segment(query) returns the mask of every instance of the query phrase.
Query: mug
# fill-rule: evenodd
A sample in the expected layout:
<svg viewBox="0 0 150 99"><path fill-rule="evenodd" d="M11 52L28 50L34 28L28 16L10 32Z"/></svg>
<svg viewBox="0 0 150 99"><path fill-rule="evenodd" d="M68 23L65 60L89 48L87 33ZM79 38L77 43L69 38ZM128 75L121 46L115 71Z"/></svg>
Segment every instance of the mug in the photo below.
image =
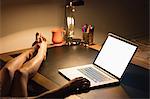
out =
<svg viewBox="0 0 150 99"><path fill-rule="evenodd" d="M64 42L64 36L65 30L62 28L56 28L52 30L52 40L53 44L59 44L63 42Z"/></svg>

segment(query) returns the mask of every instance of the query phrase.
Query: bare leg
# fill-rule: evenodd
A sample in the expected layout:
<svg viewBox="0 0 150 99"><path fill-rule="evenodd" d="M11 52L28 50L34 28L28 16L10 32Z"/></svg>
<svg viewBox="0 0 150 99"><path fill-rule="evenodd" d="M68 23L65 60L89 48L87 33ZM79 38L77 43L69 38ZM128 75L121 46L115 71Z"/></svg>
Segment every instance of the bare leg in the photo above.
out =
<svg viewBox="0 0 150 99"><path fill-rule="evenodd" d="M31 49L23 53L17 57L9 61L0 71L0 84L1 84L0 88L1 86L0 91L1 92L0 96L8 96L9 94L9 92L11 85L14 75L14 72L22 66L24 62L30 58L31 55L32 57L32 53L33 53L35 49L33 49L35 48Z"/></svg>
<svg viewBox="0 0 150 99"><path fill-rule="evenodd" d="M10 89L14 75L15 71L19 69L23 64L25 62L30 59L34 56L34 51L35 53L38 48L39 48L37 44L35 44L39 42L39 35L36 35L36 42L32 48L22 53L22 54L15 58L9 61L0 71L0 85L1 83L0 88L0 96L8 96L10 91Z"/></svg>
<svg viewBox="0 0 150 99"><path fill-rule="evenodd" d="M68 96L73 94L77 94L83 92L88 92L89 90L90 83L89 80L86 79L82 77L77 77L79 78L76 78L72 80L67 84L58 89L52 91L48 91L44 93L43 93L40 95L35 98L64 98Z"/></svg>
<svg viewBox="0 0 150 99"><path fill-rule="evenodd" d="M14 79L12 84L11 93L12 96L28 96L27 92L27 88L28 78L32 77L37 71L39 68L41 63L42 63L44 56L45 58L47 46L46 42L43 42L44 40L44 38L42 38L43 40L41 44L39 49L37 55L23 65L23 67L15 72ZM67 84L60 88L53 91L49 91L42 94L37 97L52 97L56 98L61 97L65 97L75 93L81 92L79 91L83 90L87 90L89 88L90 84L90 83L87 79L80 77L81 78L77 78L71 81Z"/></svg>
<svg viewBox="0 0 150 99"><path fill-rule="evenodd" d="M11 92L11 96L25 96L29 95L27 93L27 87L28 79L32 77L33 75L34 77L35 72L36 74L46 54L47 48L47 44L46 40L42 37L41 36L42 41L41 39L40 48L38 50L37 55L23 65L23 67L19 69L19 70L15 72L15 76L12 84Z"/></svg>

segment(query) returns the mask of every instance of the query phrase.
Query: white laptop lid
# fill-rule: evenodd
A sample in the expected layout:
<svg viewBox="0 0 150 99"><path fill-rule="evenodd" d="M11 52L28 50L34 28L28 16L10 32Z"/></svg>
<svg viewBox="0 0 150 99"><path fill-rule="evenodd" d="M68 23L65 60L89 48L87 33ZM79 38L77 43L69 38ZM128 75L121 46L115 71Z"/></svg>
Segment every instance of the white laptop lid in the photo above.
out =
<svg viewBox="0 0 150 99"><path fill-rule="evenodd" d="M95 64L99 66L109 72L116 76L116 77L121 78L122 75L131 59L135 52L137 48L137 45L136 45L132 43L126 42L126 40L122 39L122 38L111 35L108 35L108 37L105 42L102 48L94 62L94 64Z"/></svg>

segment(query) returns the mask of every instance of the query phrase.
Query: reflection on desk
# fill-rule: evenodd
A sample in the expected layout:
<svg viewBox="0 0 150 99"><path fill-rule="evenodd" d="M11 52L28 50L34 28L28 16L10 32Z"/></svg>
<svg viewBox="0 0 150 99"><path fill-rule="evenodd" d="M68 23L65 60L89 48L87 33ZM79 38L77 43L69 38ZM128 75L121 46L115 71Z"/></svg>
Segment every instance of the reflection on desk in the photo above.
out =
<svg viewBox="0 0 150 99"><path fill-rule="evenodd" d="M148 98L149 96L149 70L133 64L129 64L129 65L126 70L123 76L123 79L121 80L121 84L128 95L132 98Z"/></svg>

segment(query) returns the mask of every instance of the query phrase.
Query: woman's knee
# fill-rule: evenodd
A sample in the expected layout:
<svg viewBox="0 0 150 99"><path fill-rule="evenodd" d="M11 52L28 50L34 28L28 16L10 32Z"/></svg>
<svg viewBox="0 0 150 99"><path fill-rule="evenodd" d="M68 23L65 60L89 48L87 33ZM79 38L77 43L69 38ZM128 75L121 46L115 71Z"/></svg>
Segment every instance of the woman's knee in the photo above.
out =
<svg viewBox="0 0 150 99"><path fill-rule="evenodd" d="M21 77L26 78L28 77L28 74L25 70L19 69L17 71L16 69L14 76L15 74L15 78L23 78Z"/></svg>
<svg viewBox="0 0 150 99"><path fill-rule="evenodd" d="M6 80L6 78L12 79L13 75L13 70L9 67L5 67L3 68L2 68L0 72L1 74L2 79L4 76Z"/></svg>

